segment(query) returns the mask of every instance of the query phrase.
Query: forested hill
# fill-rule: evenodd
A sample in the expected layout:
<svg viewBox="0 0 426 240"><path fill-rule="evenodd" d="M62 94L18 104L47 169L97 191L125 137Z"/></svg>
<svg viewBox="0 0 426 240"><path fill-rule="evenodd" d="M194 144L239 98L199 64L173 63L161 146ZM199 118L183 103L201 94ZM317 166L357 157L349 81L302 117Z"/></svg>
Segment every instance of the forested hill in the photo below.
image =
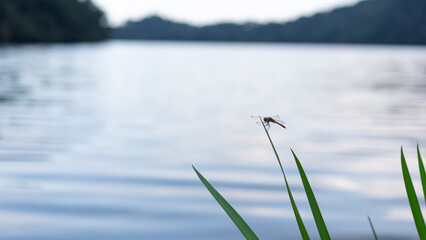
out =
<svg viewBox="0 0 426 240"><path fill-rule="evenodd" d="M66 42L89 41L96 41L104 39L108 37L108 31L105 18L104 13L94 6L90 0L83 1L79 0L0 0L0 43L50 42Z"/></svg>
<svg viewBox="0 0 426 240"><path fill-rule="evenodd" d="M366 0L352 6L338 8L328 12L319 13L309 17L303 17L297 20L285 23L253 24L241 24L225 23L200 27L174 22L155 16L134 22L129 22L123 26L114 30L112 38L125 39L176 40L230 41L255 41L278 42L311 42L334 43L362 43L385 44L426 44L426 0Z"/></svg>

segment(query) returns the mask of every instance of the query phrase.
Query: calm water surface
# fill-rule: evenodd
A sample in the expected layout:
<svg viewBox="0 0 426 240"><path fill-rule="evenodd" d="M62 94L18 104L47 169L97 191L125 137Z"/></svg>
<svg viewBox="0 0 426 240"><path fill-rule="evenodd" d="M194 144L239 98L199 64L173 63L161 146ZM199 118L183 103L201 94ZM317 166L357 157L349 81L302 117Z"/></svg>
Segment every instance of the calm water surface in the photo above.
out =
<svg viewBox="0 0 426 240"><path fill-rule="evenodd" d="M254 114L271 115L280 114L287 123L288 130L273 126L270 131L283 160L293 191L309 230L314 239L318 237L289 148L295 149L307 172L333 239L372 239L366 215L371 215L379 236L403 239L415 238L416 231L405 195L399 164L399 147L404 146L415 182L419 186L415 155L415 143L419 142L426 157L426 47L372 46L297 45L126 42L113 41L97 44L2 46L0 52L0 239L41 239L45 240L72 239L139 239L156 240L243 239L239 232L198 180L191 167L192 163L216 186L244 217L261 239L300 239L296 224L278 166L263 131L249 116Z"/></svg>

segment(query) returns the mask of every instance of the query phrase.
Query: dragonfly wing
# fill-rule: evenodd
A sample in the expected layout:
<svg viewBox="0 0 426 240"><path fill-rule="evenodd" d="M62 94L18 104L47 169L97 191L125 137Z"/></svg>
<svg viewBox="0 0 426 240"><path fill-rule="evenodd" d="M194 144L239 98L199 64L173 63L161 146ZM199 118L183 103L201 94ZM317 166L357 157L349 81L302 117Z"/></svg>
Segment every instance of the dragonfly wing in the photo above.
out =
<svg viewBox="0 0 426 240"><path fill-rule="evenodd" d="M262 122L265 127L269 127L271 125L267 122L264 122L258 121L257 120L256 125L261 126L262 126Z"/></svg>
<svg viewBox="0 0 426 240"><path fill-rule="evenodd" d="M261 125L262 125L262 122L264 118L263 116L256 115L258 116L254 115L249 117L253 118L252 119L256 120L256 124Z"/></svg>
<svg viewBox="0 0 426 240"><path fill-rule="evenodd" d="M268 131L270 127L270 123L268 122L264 122L264 126L267 127Z"/></svg>
<svg viewBox="0 0 426 240"><path fill-rule="evenodd" d="M285 123L286 125L286 122L282 120L273 119L275 120L275 121L279 123L284 125Z"/></svg>

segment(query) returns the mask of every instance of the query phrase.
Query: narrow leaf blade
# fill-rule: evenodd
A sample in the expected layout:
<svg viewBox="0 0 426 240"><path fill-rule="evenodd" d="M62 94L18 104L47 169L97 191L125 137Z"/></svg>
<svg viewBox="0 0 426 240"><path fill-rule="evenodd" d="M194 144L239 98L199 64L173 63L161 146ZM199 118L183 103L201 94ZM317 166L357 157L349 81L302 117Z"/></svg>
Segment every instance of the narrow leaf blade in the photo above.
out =
<svg viewBox="0 0 426 240"><path fill-rule="evenodd" d="M303 240L310 240L310 239L305 226L299 212L295 202L288 183L283 167L278 154L270 136L268 131L265 126L261 117L259 116L260 120L269 140L280 167L282 172L283 177L286 185L286 187L292 207L301 235Z"/></svg>
<svg viewBox="0 0 426 240"><path fill-rule="evenodd" d="M311 187L306 175L300 162L292 149L291 151L292 153L296 162L299 172L309 203L318 231L320 235L321 240L329 240L331 239L326 226L319 207Z"/></svg>
<svg viewBox="0 0 426 240"><path fill-rule="evenodd" d="M426 228L424 220L422 215L417 197L415 191L411 178L406 162L405 158L402 147L401 150L401 164L404 182L411 210L417 230L420 240L426 240Z"/></svg>
<svg viewBox="0 0 426 240"><path fill-rule="evenodd" d="M242 218L235 210L216 190L202 175L193 165L193 168L199 178L204 185L211 194L223 209L238 228L247 240L259 240L255 233L252 230L248 225Z"/></svg>
<svg viewBox="0 0 426 240"><path fill-rule="evenodd" d="M378 238L372 222L370 217L368 216L367 215L369 223L373 233L375 240L378 240Z"/></svg>
<svg viewBox="0 0 426 240"><path fill-rule="evenodd" d="M417 143L417 152L419 168L421 179L423 192L424 196L424 200L426 201L426 173L425 168L423 163L422 158L420 154L419 146Z"/></svg>

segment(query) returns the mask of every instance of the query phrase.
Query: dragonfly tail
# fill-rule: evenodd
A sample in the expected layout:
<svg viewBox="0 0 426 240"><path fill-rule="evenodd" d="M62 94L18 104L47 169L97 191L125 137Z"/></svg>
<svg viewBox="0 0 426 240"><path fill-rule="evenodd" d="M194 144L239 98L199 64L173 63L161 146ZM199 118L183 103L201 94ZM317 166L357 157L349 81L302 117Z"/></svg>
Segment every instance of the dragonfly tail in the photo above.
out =
<svg viewBox="0 0 426 240"><path fill-rule="evenodd" d="M285 129L287 128L282 124L274 120L273 121L273 122L279 125Z"/></svg>

